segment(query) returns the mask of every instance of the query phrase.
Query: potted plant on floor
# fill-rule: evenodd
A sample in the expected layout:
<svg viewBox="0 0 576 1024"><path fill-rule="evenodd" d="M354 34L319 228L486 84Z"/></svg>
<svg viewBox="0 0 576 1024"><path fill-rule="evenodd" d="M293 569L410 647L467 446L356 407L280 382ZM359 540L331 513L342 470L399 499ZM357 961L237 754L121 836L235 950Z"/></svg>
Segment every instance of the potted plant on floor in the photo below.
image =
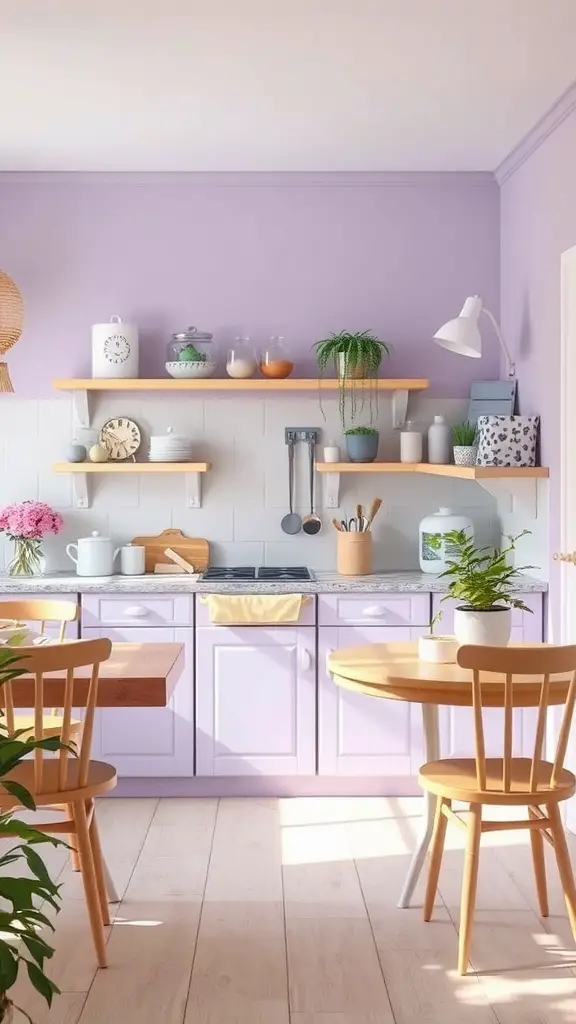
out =
<svg viewBox="0 0 576 1024"><path fill-rule="evenodd" d="M474 466L476 462L478 448L477 439L477 428L475 424L469 422L465 422L452 427L452 440L454 461L455 465Z"/></svg>
<svg viewBox="0 0 576 1024"><path fill-rule="evenodd" d="M53 995L60 991L44 972L45 961L53 956L53 950L39 933L39 927L54 928L49 919L36 905L46 902L59 912L59 887L52 882L44 862L34 847L40 844L63 845L61 840L38 831L13 815L14 811L0 811L0 838L14 840L14 844L0 858L0 895L2 902L0 913L0 1023L7 1024L13 1020L13 1005L9 994L17 979L20 966L25 963L30 982L51 1006ZM53 737L38 741L31 738L21 739L17 733L9 737L2 717L0 724L0 785L28 809L35 809L34 801L30 793L20 784L5 777L37 748L54 751L60 748L60 739ZM0 649L0 687L10 680L25 673L23 654L5 647ZM6 873L6 868L20 861L26 861L30 877L11 876ZM21 1013L31 1022L29 1015L19 1007Z"/></svg>
<svg viewBox="0 0 576 1024"><path fill-rule="evenodd" d="M379 438L379 433L377 429L370 427L353 427L344 431L346 442L346 447L349 460L356 463L370 463L375 461L378 452Z"/></svg>
<svg viewBox="0 0 576 1024"><path fill-rule="evenodd" d="M339 409L342 428L346 427L346 409L348 404L350 422L354 422L358 413L362 411L367 398L369 406L371 423L373 419L373 407L377 402L377 387L372 382L376 380L383 357L390 355L391 346L368 331L354 333L343 331L315 343L316 356L319 380L323 379L329 365L333 365L339 382ZM322 410L321 395L320 390L320 405Z"/></svg>
<svg viewBox="0 0 576 1024"><path fill-rule="evenodd" d="M485 547L477 550L467 531L452 531L446 535L446 542L452 556L449 560L449 566L439 577L449 577L448 591L442 600L450 598L460 602L454 613L454 633L459 644L506 646L509 642L511 627L511 608L517 608L527 612L531 611L520 598L514 596L513 585L520 573L534 568L534 566L513 567L508 564L508 556L514 552L518 540L531 532L526 530L514 537L508 537L509 545L503 549Z"/></svg>

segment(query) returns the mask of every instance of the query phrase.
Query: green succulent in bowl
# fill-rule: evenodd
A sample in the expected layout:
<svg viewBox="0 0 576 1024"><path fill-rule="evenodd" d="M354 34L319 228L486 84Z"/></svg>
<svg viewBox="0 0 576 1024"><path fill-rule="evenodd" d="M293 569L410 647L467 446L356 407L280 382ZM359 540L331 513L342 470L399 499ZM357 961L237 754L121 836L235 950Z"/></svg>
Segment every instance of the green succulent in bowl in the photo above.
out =
<svg viewBox="0 0 576 1024"><path fill-rule="evenodd" d="M198 351L196 347L191 343L190 343L178 353L178 361L199 362L206 362L206 355Z"/></svg>

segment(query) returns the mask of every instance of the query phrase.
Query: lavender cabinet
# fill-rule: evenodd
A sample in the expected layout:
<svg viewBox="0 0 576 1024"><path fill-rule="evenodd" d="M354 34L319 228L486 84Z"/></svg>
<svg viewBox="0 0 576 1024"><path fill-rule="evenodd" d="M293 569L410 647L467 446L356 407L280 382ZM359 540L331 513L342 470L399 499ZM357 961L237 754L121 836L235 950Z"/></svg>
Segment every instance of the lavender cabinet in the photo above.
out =
<svg viewBox="0 0 576 1024"><path fill-rule="evenodd" d="M314 775L316 768L316 635L314 627L308 626L269 628L265 626L243 627L199 626L196 635L196 773L201 776L280 775Z"/></svg>
<svg viewBox="0 0 576 1024"><path fill-rule="evenodd" d="M385 786L387 777L396 779L389 791L394 792L400 778L411 779L422 762L422 717L420 705L372 697L346 690L335 684L326 670L326 656L337 648L356 645L402 641L414 641L429 628L424 625L411 627L361 626L355 627L319 626L319 683L318 770L320 775L333 776L364 776L377 775L381 777Z"/></svg>
<svg viewBox="0 0 576 1024"><path fill-rule="evenodd" d="M471 709L459 707L440 709L440 723L442 756L473 756L475 747L473 722ZM538 593L518 595L530 609L531 613L513 609L511 641L515 642L538 643L543 640L543 594ZM531 756L534 748L534 734L536 713L533 709L515 710L513 730L514 752L515 756ZM497 709L487 709L484 713L486 752L488 756L501 756L503 748L503 714ZM433 614L441 607L443 617L437 627L439 631L450 633L453 628L453 614L458 602L450 600L441 603L441 595L433 595Z"/></svg>
<svg viewBox="0 0 576 1024"><path fill-rule="evenodd" d="M194 776L194 716L193 627L117 627L105 626L100 628L82 627L82 637L87 639L105 636L114 642L149 643L182 643L185 649L185 665L169 705L165 708L137 708L101 709L97 712L93 740L92 757L114 764L121 776L134 777L163 777Z"/></svg>

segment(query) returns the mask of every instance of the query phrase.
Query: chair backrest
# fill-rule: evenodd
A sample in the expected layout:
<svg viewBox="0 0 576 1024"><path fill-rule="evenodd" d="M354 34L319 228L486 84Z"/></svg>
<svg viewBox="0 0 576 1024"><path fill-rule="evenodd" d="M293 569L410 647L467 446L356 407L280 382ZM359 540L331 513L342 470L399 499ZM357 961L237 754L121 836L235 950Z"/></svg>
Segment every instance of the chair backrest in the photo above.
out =
<svg viewBox="0 0 576 1024"><path fill-rule="evenodd" d="M76 620L78 613L78 606L76 602L64 600L59 601L31 599L0 602L0 618L11 619L19 621L30 621L40 623L41 632L43 632L47 623L52 622L60 623L59 637L59 642L63 641L65 637L66 624Z"/></svg>
<svg viewBox="0 0 576 1024"><path fill-rule="evenodd" d="M60 749L55 755L59 763L57 775L57 792L66 788L68 759L76 754L79 759L78 786L86 784L89 764L98 689L100 664L109 658L112 644L108 638L102 638L14 650L15 654L21 655L21 660L11 667L25 670L26 674L34 678L34 720L33 735L36 740L44 739L44 686L46 673L58 673L64 684L61 738L62 743L69 745L72 707L85 707L84 724L79 744L72 753L69 749ZM20 679L7 680L0 687L0 699L6 715L6 727L8 734L13 734L15 727L14 702L14 690L18 688ZM47 791L43 787L44 761L51 754L37 748L34 752L34 775L35 793L40 794ZM78 675L75 671L82 668L91 670ZM81 678L81 694L78 686Z"/></svg>
<svg viewBox="0 0 576 1024"><path fill-rule="evenodd" d="M458 649L457 660L461 667L472 669L472 695L475 738L477 783L480 791L486 791L486 763L484 735L481 672L497 673L505 677L497 690L504 712L504 724L502 774L502 792L510 792L513 740L514 676L535 677L533 685L538 687L538 712L530 774L530 787L533 792L538 788L539 770L542 759L550 694L550 677L560 675L570 680L566 690L563 716L558 736L550 783L554 787L563 768L576 698L576 646L496 647L465 645ZM494 707L497 683L491 684L490 705Z"/></svg>

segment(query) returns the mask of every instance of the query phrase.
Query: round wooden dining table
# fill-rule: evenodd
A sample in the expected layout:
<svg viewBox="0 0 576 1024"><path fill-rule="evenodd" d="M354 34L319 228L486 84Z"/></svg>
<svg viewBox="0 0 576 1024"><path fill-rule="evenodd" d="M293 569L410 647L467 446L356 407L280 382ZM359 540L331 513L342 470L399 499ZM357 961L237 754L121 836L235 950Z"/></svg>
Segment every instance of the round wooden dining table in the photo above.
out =
<svg viewBox="0 0 576 1024"><path fill-rule="evenodd" d="M394 642L389 643L370 644L338 649L327 655L327 668L335 683L344 688L373 697L412 702L422 705L424 742L424 763L441 758L438 705L472 706L472 672L455 663L439 664L421 661L418 657L418 645L413 642ZM428 791L425 796L425 810L422 834L411 863L398 904L402 908L408 907L422 868L432 836L437 797ZM541 676L514 676L514 707L537 707L540 698ZM483 707L503 707L505 673L482 673L481 682ZM549 704L564 704L570 679L566 676L550 676ZM533 644L512 644L519 647L540 646Z"/></svg>

